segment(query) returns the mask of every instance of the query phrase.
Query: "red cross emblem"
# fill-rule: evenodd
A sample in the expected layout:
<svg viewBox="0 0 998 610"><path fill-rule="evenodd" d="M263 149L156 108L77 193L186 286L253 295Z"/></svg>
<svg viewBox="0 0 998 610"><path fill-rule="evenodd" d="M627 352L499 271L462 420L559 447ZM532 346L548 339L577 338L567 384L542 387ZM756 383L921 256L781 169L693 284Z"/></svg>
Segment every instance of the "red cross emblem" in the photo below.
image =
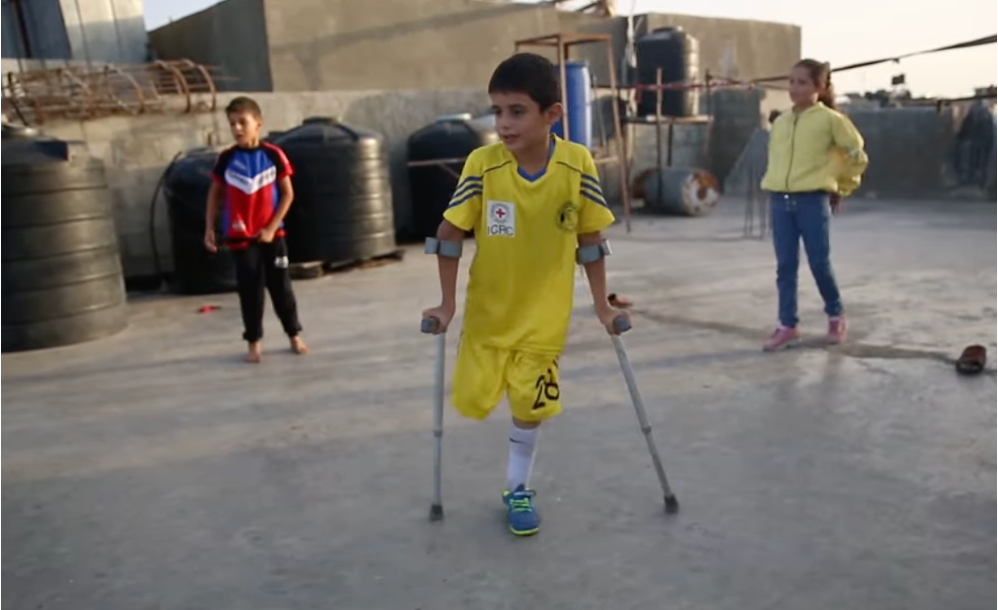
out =
<svg viewBox="0 0 998 610"><path fill-rule="evenodd" d="M497 207L494 213L497 218L497 219L502 220L504 219L507 214L507 213L503 207Z"/></svg>

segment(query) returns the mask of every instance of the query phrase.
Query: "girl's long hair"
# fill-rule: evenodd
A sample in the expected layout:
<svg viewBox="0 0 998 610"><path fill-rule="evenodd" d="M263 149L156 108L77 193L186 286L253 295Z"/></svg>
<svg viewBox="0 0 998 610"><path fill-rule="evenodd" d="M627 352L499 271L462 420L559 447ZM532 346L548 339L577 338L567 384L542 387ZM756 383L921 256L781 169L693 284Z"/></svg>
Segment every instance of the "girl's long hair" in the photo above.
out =
<svg viewBox="0 0 998 610"><path fill-rule="evenodd" d="M826 106L835 109L835 97L834 90L831 78L831 69L830 64L812 59L803 59L794 66L804 68L807 70L819 93L818 100Z"/></svg>

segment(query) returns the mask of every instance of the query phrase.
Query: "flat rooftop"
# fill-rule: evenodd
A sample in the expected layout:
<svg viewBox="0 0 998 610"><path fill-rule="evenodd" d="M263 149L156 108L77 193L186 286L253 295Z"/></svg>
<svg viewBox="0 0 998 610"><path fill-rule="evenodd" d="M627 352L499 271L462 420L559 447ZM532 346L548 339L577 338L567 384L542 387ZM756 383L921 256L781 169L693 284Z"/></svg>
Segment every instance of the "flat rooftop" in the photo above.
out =
<svg viewBox="0 0 998 610"><path fill-rule="evenodd" d="M9 526L3 538L3 603L14 609L268 609L485 610L529 607L547 610L776 609L978 610L996 602L996 379L993 364L979 377L958 377L950 363L968 343L984 343L994 358L996 330L996 209L993 203L850 201L833 228L833 260L850 318L849 343L829 350L815 343L781 353L764 355L759 348L775 320L774 258L769 240L743 238L742 200L727 200L715 216L696 219L637 217L631 235L614 226L610 288L636 300L635 329L625 337L669 476L682 505L679 515L668 516L609 340L597 325L581 276L571 336L563 361L565 414L544 428L534 480L543 531L532 539L516 539L505 530L500 494L504 482L508 417L503 406L484 424L462 420L448 408L444 441L444 523L429 524L433 341L418 333L419 312L438 298L434 261L413 246L404 262L295 283L311 355L292 356L269 310L264 364L244 365L236 296L133 298L130 329L111 339L68 348L3 356L3 515ZM805 264L801 270L802 330L819 336L826 322ZM222 306L211 314L196 313L207 302Z"/></svg>

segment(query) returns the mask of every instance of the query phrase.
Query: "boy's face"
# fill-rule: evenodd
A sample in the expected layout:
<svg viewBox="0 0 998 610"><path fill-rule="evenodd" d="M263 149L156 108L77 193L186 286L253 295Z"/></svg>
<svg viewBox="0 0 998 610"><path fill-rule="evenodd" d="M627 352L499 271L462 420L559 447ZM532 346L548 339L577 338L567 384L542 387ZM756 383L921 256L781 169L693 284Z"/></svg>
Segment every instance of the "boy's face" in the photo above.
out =
<svg viewBox="0 0 998 610"><path fill-rule="evenodd" d="M262 125L262 120L254 114L249 112L236 112L228 114L228 117L231 133L237 145L244 146L255 145L259 140L259 136Z"/></svg>
<svg viewBox="0 0 998 610"><path fill-rule="evenodd" d="M514 153L547 144L551 128L561 115L561 104L557 103L543 112L538 103L525 93L519 92L495 92L490 94L497 132L507 149Z"/></svg>

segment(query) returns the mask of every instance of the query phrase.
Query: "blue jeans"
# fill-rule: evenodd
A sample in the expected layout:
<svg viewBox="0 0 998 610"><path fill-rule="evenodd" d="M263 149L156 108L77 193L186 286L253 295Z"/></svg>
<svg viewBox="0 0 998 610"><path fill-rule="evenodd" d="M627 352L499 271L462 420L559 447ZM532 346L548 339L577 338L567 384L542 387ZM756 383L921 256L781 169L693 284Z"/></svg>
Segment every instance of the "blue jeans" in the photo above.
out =
<svg viewBox="0 0 998 610"><path fill-rule="evenodd" d="M798 322L797 311L797 291L800 242L802 239L812 274L825 304L825 313L829 316L839 316L843 310L841 299L830 261L829 220L830 222L829 194L822 192L788 193L774 193L770 195L771 223L777 266L777 285L779 297L779 321L785 327L796 327Z"/></svg>

